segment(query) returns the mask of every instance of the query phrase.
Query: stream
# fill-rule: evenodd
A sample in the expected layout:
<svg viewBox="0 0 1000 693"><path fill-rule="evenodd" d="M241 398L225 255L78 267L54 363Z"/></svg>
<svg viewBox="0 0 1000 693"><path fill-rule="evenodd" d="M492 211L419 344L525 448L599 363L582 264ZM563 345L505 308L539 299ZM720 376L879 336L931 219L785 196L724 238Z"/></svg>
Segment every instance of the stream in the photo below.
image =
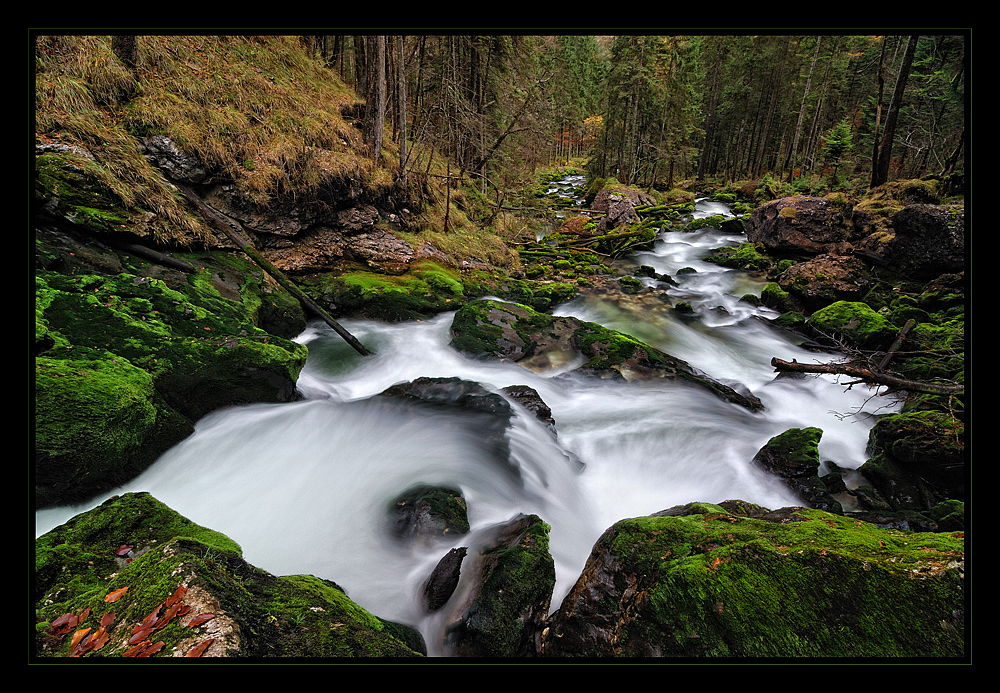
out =
<svg viewBox="0 0 1000 693"><path fill-rule="evenodd" d="M376 354L363 359L323 322L312 323L297 339L309 347L309 358L297 384L305 399L293 403L242 406L214 412L197 423L195 433L170 450L136 480L87 504L36 512L36 537L120 492L145 491L196 523L224 533L241 545L246 561L275 575L310 574L335 581L358 604L380 617L415 625L423 632L431 656L448 655L441 642L444 615L427 615L420 606L419 590L440 558L452 547L469 546L471 555L484 531L521 513L538 515L551 526L550 543L557 579L551 610L555 610L575 582L598 536L617 520L644 515L689 502L740 499L772 508L802 504L780 481L751 466L753 455L772 437L792 427L821 427L820 457L851 471L862 465L873 414L896 410L893 402L858 384L849 388L832 376L775 377L770 358L820 363L833 357L800 348L794 339L761 320L777 313L737 300L746 293L760 294L764 280L703 261L713 248L745 242L744 236L707 228L694 232L663 232L652 250L634 254L634 261L675 277L680 285L668 289L670 300L690 302L695 314L681 317L663 299L579 297L553 311L621 330L688 362L714 379L747 387L767 408L755 414L684 383L615 383L558 376L577 365L565 362L542 374L512 363L472 361L449 346L452 313L398 325L350 319L341 323ZM496 390L509 385L532 386L553 412L555 434L519 405L509 439L522 482L488 462L482 440L464 419L446 413L394 406L375 395L392 385L422 377L460 377ZM462 490L469 504L470 534L445 541L404 544L388 534L386 523L391 500L417 483L448 485ZM702 199L695 215L730 214L727 206Z"/></svg>

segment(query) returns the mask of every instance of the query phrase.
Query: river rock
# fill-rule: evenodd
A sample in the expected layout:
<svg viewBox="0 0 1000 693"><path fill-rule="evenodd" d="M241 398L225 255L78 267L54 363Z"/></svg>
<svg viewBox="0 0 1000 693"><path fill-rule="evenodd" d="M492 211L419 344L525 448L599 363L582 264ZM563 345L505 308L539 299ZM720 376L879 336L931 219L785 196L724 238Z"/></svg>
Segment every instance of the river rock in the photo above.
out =
<svg viewBox="0 0 1000 693"><path fill-rule="evenodd" d="M892 216L887 229L871 235L859 244L859 248L876 255L884 264L914 279L932 279L943 273L956 273L964 270L966 259L965 244L964 205L945 206L921 204L906 206Z"/></svg>
<svg viewBox="0 0 1000 693"><path fill-rule="evenodd" d="M859 469L894 510L928 512L937 505L950 499L963 502L966 497L965 445L965 423L940 411L919 411L909 413L893 414L880 418L869 434L868 453L870 459Z"/></svg>
<svg viewBox="0 0 1000 693"><path fill-rule="evenodd" d="M594 210L607 213L598 224L598 233L604 233L618 227L639 221L640 217L635 210L635 206L656 205L655 199L638 189L615 186L616 187L605 188L598 192L592 204Z"/></svg>
<svg viewBox="0 0 1000 693"><path fill-rule="evenodd" d="M789 267L776 279L779 286L803 304L806 310L812 312L838 301L860 301L871 288L872 282L866 265L856 257L824 254Z"/></svg>
<svg viewBox="0 0 1000 693"><path fill-rule="evenodd" d="M964 534L914 533L881 529L864 522L814 509L789 508L773 512L747 504L730 502L718 505L697 503L656 515L619 521L597 540L578 581L545 625L540 642L542 657L700 657L745 659L794 658L963 657L966 644Z"/></svg>
<svg viewBox="0 0 1000 693"><path fill-rule="evenodd" d="M755 455L752 462L768 472L781 478L785 484L811 507L832 512L841 513L842 509L839 503L834 499L823 480L819 476L820 460L818 450L818 445L823 433L821 429L812 427L802 429L793 428L771 438Z"/></svg>
<svg viewBox="0 0 1000 693"><path fill-rule="evenodd" d="M772 254L810 254L847 254L851 247L850 242L853 232L850 207L826 198L796 196L778 199L755 209L749 216L745 225L747 237L750 242L761 242Z"/></svg>
<svg viewBox="0 0 1000 693"><path fill-rule="evenodd" d="M535 515L520 515L494 530L494 538L476 555L467 558L465 570L468 582L460 586L462 599L451 611L452 616L446 640L456 657L535 657L541 625L547 615L555 582L555 566L548 549L548 535L550 527Z"/></svg>
<svg viewBox="0 0 1000 693"><path fill-rule="evenodd" d="M452 535L461 535L469 532L469 525L466 502L460 490L444 487L429 486L420 484L399 495L390 505L389 522L390 533L397 538L408 540L418 539L424 540Z"/></svg>
<svg viewBox="0 0 1000 693"><path fill-rule="evenodd" d="M527 306L491 300L483 300L466 305L457 312L452 325L452 347L473 357L509 360L533 370L542 371L573 362L580 364L571 372L585 377L625 382L658 379L683 380L707 389L723 399L754 411L764 409L761 401L750 393L742 393L699 372L684 361L656 349L626 334L571 317L557 317L535 311Z"/></svg>
<svg viewBox="0 0 1000 693"><path fill-rule="evenodd" d="M462 563L468 551L467 547L458 547L450 550L439 562L425 584L422 592L425 606L428 611L434 612L445 606L452 595L460 580Z"/></svg>

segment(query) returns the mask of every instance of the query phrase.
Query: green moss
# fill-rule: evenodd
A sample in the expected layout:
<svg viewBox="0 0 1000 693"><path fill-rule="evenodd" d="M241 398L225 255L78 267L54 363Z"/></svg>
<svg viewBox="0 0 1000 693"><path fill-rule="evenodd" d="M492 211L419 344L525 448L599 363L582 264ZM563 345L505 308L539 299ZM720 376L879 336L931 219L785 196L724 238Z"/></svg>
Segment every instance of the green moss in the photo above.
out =
<svg viewBox="0 0 1000 693"><path fill-rule="evenodd" d="M224 642L240 648L228 654L245 657L308 656L312 657L415 656L423 642L413 630L378 618L353 603L335 583L310 576L275 577L243 561L239 546L222 534L192 523L144 492L116 497L43 535L36 543L35 570L36 652L44 657L68 656L70 641L47 634L47 626L62 613L80 614L89 608L91 616L80 627L95 625L107 609L115 612L109 645L89 658L116 658L124 652L133 627L151 613L183 583L188 589L205 590L217 604L216 618L232 622L239 635ZM166 644L160 656L172 656L175 648L190 647L193 631L177 619L154 634ZM127 587L125 594L111 606L104 601L105 594ZM133 558L128 561L115 553L124 543L132 547Z"/></svg>
<svg viewBox="0 0 1000 693"><path fill-rule="evenodd" d="M964 542L960 535L920 534L880 530L873 525L819 511L800 509L789 522L771 522L732 515L717 507L703 506L681 517L650 517L621 521L601 539L621 564L615 574L615 593L637 595L636 612L620 614L614 647L617 653L627 654L632 643L652 643L663 656L754 657L838 657L961 656L964 646L963 605L963 582L958 574L943 569L964 557Z"/></svg>
<svg viewBox="0 0 1000 693"><path fill-rule="evenodd" d="M866 304L861 302L838 301L815 312L809 317L809 326L818 333L829 335L839 335L847 339L850 343L863 348L885 348L895 335L897 330L884 316L876 312Z"/></svg>

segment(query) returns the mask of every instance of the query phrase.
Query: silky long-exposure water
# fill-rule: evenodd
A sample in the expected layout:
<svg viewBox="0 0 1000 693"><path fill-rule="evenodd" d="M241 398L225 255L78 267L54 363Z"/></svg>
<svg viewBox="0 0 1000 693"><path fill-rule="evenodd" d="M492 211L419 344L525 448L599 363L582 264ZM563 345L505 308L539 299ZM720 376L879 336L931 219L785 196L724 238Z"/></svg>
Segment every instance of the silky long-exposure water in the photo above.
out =
<svg viewBox="0 0 1000 693"><path fill-rule="evenodd" d="M772 508L802 504L785 486L750 464L755 453L772 437L792 427L814 426L823 429L820 456L849 471L862 465L872 414L893 405L867 387L840 384L832 377L776 378L770 358L825 362L834 357L807 351L762 319L774 313L738 300L744 293L759 293L764 281L702 260L713 248L745 241L743 236L705 228L697 232L664 232L653 250L636 254L633 261L678 278L668 298L692 304L694 315L679 316L662 297L645 294L625 300L594 296L577 298L556 311L625 331L682 359L716 379L749 389L766 405L756 414L682 383L617 383L587 381L564 375L573 362L540 374L516 364L470 360L449 346L452 313L399 325L344 320L343 325L377 354L361 358L323 323L312 324L298 339L309 346L310 356L297 385L306 399L289 404L244 406L216 412L199 421L194 434L170 450L136 480L87 504L37 512L36 536L115 494L144 490L198 524L223 532L240 544L248 562L275 574L312 574L338 582L353 600L378 616L415 625L423 631L431 655L444 655L441 618L424 614L417 594L436 563L453 546L475 547L479 534L521 513L535 513L551 526L550 547L557 566L553 611L574 583L597 537L616 520L648 514L687 502L741 499ZM376 395L391 385L421 377L460 377L496 390L512 384L533 386L553 411L555 434L520 406L509 439L520 480L489 462L478 431L452 414L395 406ZM387 533L387 511L392 499L416 483L459 487L467 498L472 532L447 542L404 544ZM728 212L725 207L700 202L699 216Z"/></svg>

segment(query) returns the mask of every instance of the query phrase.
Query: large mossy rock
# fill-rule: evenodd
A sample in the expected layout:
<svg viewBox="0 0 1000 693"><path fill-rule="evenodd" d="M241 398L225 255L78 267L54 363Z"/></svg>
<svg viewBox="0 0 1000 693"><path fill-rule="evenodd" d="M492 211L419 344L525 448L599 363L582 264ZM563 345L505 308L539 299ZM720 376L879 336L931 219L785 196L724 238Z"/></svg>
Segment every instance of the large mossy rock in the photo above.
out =
<svg viewBox="0 0 1000 693"><path fill-rule="evenodd" d="M219 254L187 255L192 270L186 272L101 248L72 245L51 234L42 234L35 278L35 461L36 501L40 506L81 501L134 477L164 451L190 434L197 419L218 408L254 402L285 402L296 398L295 382L308 354L306 347L288 339L306 326L302 308L249 261Z"/></svg>
<svg viewBox="0 0 1000 693"><path fill-rule="evenodd" d="M753 243L762 243L770 253L797 255L839 254L848 249L853 230L850 207L833 199L817 197L794 196L778 199L759 207L750 214L745 226L748 240Z"/></svg>
<svg viewBox="0 0 1000 693"><path fill-rule="evenodd" d="M463 597L452 610L447 640L453 654L462 657L533 657L536 653L536 640L548 611L555 582L555 566L548 549L549 526L535 515L520 515L496 529L495 538L475 555L466 557L462 570L470 575L459 589Z"/></svg>
<svg viewBox="0 0 1000 693"><path fill-rule="evenodd" d="M893 325L882 315L863 302L838 301L816 311L810 315L807 326L815 336L828 338L835 341L842 340L847 344L860 349L871 350L887 349L899 329Z"/></svg>
<svg viewBox="0 0 1000 693"><path fill-rule="evenodd" d="M342 589L332 582L309 575L276 577L243 561L240 547L225 535L197 525L145 493L131 493L116 497L37 538L34 571L35 653L38 657L73 657L72 635L86 628L95 643L105 639L103 646L76 653L88 658L121 658L143 642L154 648L156 658L191 656L198 645L209 642L201 657L410 657L426 653L421 636L409 627L381 620L352 602ZM212 617L200 625L194 620L205 613Z"/></svg>
<svg viewBox="0 0 1000 693"><path fill-rule="evenodd" d="M685 381L707 389L723 399L754 411L763 409L762 402L751 394L745 394L698 372L687 363L623 333L571 317L558 317L536 311L525 305L491 300L483 300L466 305L456 313L452 326L452 346L463 353L479 358L509 360L530 369L542 372L576 363L572 372L586 377L622 381L665 379Z"/></svg>
<svg viewBox="0 0 1000 693"><path fill-rule="evenodd" d="M897 511L930 511L943 501L966 501L965 423L946 413L938 411L919 411L910 413L888 415L878 421L869 434L868 453L871 457L859 470L868 479L890 506Z"/></svg>
<svg viewBox="0 0 1000 693"><path fill-rule="evenodd" d="M813 509L789 508L773 512L736 500L717 505L691 504L646 517L619 521L599 538L579 580L548 623L541 642L544 657L622 657L637 656L737 658L868 658L891 657L958 658L965 654L964 535L881 530L874 525Z"/></svg>

